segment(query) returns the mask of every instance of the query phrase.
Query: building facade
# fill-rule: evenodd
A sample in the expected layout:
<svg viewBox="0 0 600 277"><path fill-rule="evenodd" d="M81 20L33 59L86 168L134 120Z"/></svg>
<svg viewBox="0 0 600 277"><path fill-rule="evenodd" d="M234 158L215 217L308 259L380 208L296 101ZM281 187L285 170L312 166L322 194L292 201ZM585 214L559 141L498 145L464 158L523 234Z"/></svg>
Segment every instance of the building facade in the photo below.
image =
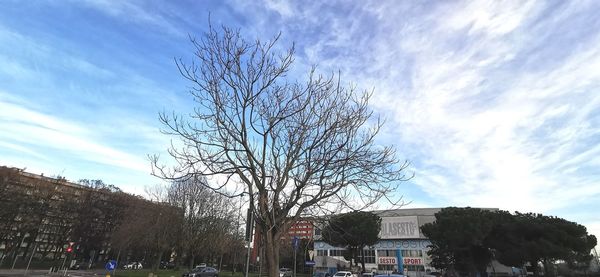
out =
<svg viewBox="0 0 600 277"><path fill-rule="evenodd" d="M61 177L49 177L30 173L18 168L0 166L0 266L10 262L26 261L29 256L36 260L49 261L62 259L66 256L94 261L105 259L110 249L110 238L112 232L119 222L124 210L134 203L146 201L138 197L132 196L117 190L112 186L97 186L91 183L84 185L71 182Z"/></svg>
<svg viewBox="0 0 600 277"><path fill-rule="evenodd" d="M314 231L315 229L313 221L307 218L303 218L292 224L287 233L280 239L286 243L290 243L295 237L302 241L306 244L307 243L311 243L313 240ZM257 227L254 231L250 260L253 264L259 261L258 256L260 255L261 237L260 231Z"/></svg>
<svg viewBox="0 0 600 277"><path fill-rule="evenodd" d="M365 255L365 267L367 271L388 272L398 271L410 276L420 276L429 271L435 271L435 269L429 266L430 260L426 253L430 243L420 231L420 227L435 220L434 214L442 209L438 208L424 208L422 209L402 209L379 211L374 212L382 218L381 227L380 240L374 245L363 250ZM346 249L332 246L321 240L320 229L316 228L314 237L315 241L314 246L316 253L314 260L316 270L334 273L340 269L350 269L350 263L344 257Z"/></svg>
<svg viewBox="0 0 600 277"><path fill-rule="evenodd" d="M307 240L312 240L314 232L314 225L312 221L307 219L301 219L296 222L296 223L292 225L288 231L286 239L292 239L296 236L298 239Z"/></svg>

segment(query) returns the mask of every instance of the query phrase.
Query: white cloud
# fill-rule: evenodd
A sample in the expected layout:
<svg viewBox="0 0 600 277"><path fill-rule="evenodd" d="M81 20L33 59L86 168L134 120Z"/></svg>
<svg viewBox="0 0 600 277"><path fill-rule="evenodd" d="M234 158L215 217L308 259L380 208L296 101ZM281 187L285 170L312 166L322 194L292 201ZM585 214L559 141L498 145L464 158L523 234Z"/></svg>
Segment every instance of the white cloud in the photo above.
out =
<svg viewBox="0 0 600 277"><path fill-rule="evenodd" d="M143 1L118 1L96 0L87 0L83 1L74 1L77 3L86 5L104 13L124 21L128 21L143 25L148 25L160 28L162 32L165 32L176 36L183 37L187 35L186 31L174 24L172 20L169 20L169 16L164 13L169 13L169 9L165 8L164 5L160 7L156 7L152 10L145 6ZM173 17L178 15L169 15Z"/></svg>
<svg viewBox="0 0 600 277"><path fill-rule="evenodd" d="M401 155L412 160L416 171L413 181L432 197L450 205L497 207L510 210L545 212L550 213L560 208L576 207L578 201L600 196L600 181L596 177L577 170L599 164L597 141L600 129L590 118L598 119L600 95L594 92L600 87L600 51L595 45L600 45L600 36L595 32L579 42L561 38L558 28L570 23L590 3L567 4L549 12L545 3L531 1L495 2L455 2L429 6L409 6L393 1L377 1L372 4L341 9L350 12L342 16L331 14L326 5L311 6L275 24L285 29L301 22L306 33L317 30L319 35L303 49L307 60L299 60L300 65L318 62L324 71L341 69L346 80L353 80L363 87L376 87L372 107L388 116L389 134L383 134L406 151ZM577 49L566 55L561 52L560 44ZM316 24L307 19L320 18ZM303 33L290 27L290 32Z"/></svg>
<svg viewBox="0 0 600 277"><path fill-rule="evenodd" d="M32 110L25 105L6 101L0 98L0 142L6 145L12 145L16 151L25 147L19 145L26 145L62 151L69 154L75 158L146 173L149 173L149 164L144 157L135 156L107 145L95 138L94 129L80 124L63 120L53 116Z"/></svg>

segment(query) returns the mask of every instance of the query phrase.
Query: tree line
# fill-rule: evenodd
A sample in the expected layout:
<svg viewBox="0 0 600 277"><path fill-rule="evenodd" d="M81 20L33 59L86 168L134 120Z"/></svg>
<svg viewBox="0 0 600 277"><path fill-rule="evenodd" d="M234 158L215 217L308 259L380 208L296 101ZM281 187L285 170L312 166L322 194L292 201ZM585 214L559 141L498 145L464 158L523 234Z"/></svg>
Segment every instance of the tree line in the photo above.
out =
<svg viewBox="0 0 600 277"><path fill-rule="evenodd" d="M60 177L52 178L27 173L19 169L0 167L0 245L0 267L23 266L24 262L32 258L33 263L58 266L63 259L94 263L101 267L107 259L118 259L123 263L131 261L143 261L144 265L157 268L161 261L170 261L191 266L200 261L231 265L243 247L234 200L220 195L206 188L204 179L174 181L162 190L162 196L149 199L125 193L115 186L106 184L100 180L81 180L75 185Z"/></svg>
<svg viewBox="0 0 600 277"><path fill-rule="evenodd" d="M506 211L471 208L459 208L452 207L446 208L435 214L435 222L426 224L421 227L423 234L432 242L428 253L432 260L431 265L436 268L446 270L450 275L465 274L485 276L488 267L494 259L505 265L522 268L527 265L531 268L534 276L538 276L541 264L546 276L552 275L551 267L556 263L563 263L572 269L586 270L592 258L591 249L595 247L597 243L596 236L588 234L584 226L561 218L533 213L518 213L512 214Z"/></svg>

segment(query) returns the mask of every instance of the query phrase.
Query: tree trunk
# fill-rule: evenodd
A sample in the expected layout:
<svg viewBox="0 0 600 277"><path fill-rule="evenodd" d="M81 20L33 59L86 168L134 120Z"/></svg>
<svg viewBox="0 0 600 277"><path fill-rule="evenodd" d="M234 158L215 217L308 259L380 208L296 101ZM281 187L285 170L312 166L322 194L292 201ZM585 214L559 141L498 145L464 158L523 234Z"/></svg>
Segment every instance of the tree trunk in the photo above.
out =
<svg viewBox="0 0 600 277"><path fill-rule="evenodd" d="M361 251L361 261L362 269L362 273L366 272L365 263L364 249L359 250Z"/></svg>
<svg viewBox="0 0 600 277"><path fill-rule="evenodd" d="M272 230L263 230L264 238L266 239L265 250L265 257L268 275L270 277L279 277L279 260L280 238L280 233Z"/></svg>
<svg viewBox="0 0 600 277"><path fill-rule="evenodd" d="M535 277L539 277L539 274L538 265L537 261L533 262L530 262L532 267L533 272L533 276Z"/></svg>
<svg viewBox="0 0 600 277"><path fill-rule="evenodd" d="M160 266L160 265L162 258L163 252L159 250L159 252L157 256L157 259L152 268L152 271L153 273L157 273Z"/></svg>

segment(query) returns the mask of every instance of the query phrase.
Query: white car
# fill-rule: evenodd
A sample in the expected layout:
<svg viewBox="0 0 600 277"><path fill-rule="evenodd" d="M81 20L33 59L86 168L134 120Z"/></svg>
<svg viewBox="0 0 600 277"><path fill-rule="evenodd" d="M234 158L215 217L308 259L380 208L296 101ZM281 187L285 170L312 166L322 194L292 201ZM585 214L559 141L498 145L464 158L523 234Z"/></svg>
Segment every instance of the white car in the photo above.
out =
<svg viewBox="0 0 600 277"><path fill-rule="evenodd" d="M279 275L279 277L292 277L293 274L291 269L287 268L280 268Z"/></svg>
<svg viewBox="0 0 600 277"><path fill-rule="evenodd" d="M334 277L356 277L356 275L349 271L340 271L336 272L333 276Z"/></svg>
<svg viewBox="0 0 600 277"><path fill-rule="evenodd" d="M143 267L141 263L139 262L132 262L123 266L124 269L143 269Z"/></svg>

